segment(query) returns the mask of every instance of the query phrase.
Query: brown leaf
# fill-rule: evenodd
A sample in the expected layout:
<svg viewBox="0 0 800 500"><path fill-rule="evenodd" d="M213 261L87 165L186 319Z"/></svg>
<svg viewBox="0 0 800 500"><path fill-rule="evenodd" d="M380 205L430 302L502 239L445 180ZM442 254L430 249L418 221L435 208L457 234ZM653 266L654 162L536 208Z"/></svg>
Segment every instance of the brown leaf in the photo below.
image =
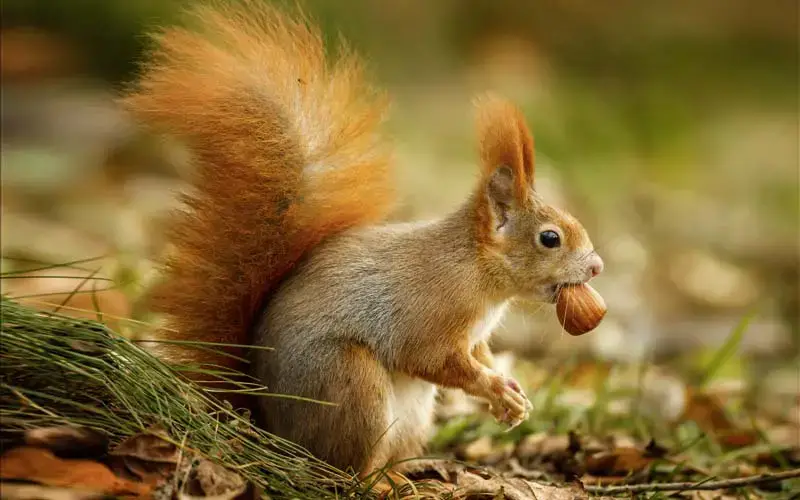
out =
<svg viewBox="0 0 800 500"><path fill-rule="evenodd" d="M34 482L49 486L67 487L71 486L113 494L147 495L150 491L150 487L146 484L131 482L116 476L105 465L92 461L71 459L67 460L58 458L49 450L31 447L19 447L9 451L0 458L0 478L10 480L22 480Z"/></svg>
<svg viewBox="0 0 800 500"><path fill-rule="evenodd" d="M586 458L584 462L586 472L594 476L613 477L626 476L630 474L642 471L646 468L654 461L653 457L646 456L643 452L636 448L618 448L608 452L602 452L594 454Z"/></svg>
<svg viewBox="0 0 800 500"><path fill-rule="evenodd" d="M169 436L164 430L159 427L154 427L144 432L132 436L125 440L108 453L108 455L122 457L133 457L144 461L177 464L180 456L179 448L168 440Z"/></svg>
<svg viewBox="0 0 800 500"><path fill-rule="evenodd" d="M178 493L179 500L190 500L195 498L229 500L239 497L247 490L248 484L241 476L219 465L202 459L192 473L190 479Z"/></svg>
<svg viewBox="0 0 800 500"><path fill-rule="evenodd" d="M718 442L724 446L731 448L741 448L757 444L759 440L758 434L754 431L743 429L726 432L721 432L716 435Z"/></svg>
<svg viewBox="0 0 800 500"><path fill-rule="evenodd" d="M563 500L573 500L588 499L589 495L576 485L562 486L552 486L517 478L485 478L463 470L458 477L455 498L484 498L490 494L496 498L512 500L532 500L536 499ZM592 496L593 499L608 498Z"/></svg>
<svg viewBox="0 0 800 500"><path fill-rule="evenodd" d="M154 487L160 486L173 475L178 467L181 454L177 446L167 441L168 435L162 428L155 426L146 431L129 437L109 452L111 467L118 476L145 483Z"/></svg>
<svg viewBox="0 0 800 500"><path fill-rule="evenodd" d="M540 470L532 470L524 468L519 462L517 458L512 457L504 463L508 469L508 475L525 479L543 479L547 477L547 474Z"/></svg>
<svg viewBox="0 0 800 500"><path fill-rule="evenodd" d="M687 402L682 419L693 421L703 430L712 435L724 446L737 448L755 445L758 441L758 435L754 431L743 429L737 429L726 413L719 398L687 388Z"/></svg>
<svg viewBox="0 0 800 500"><path fill-rule="evenodd" d="M708 432L728 431L733 429L733 425L730 421L721 404L718 398L687 388L687 402L683 416L683 420L687 420L694 421L699 427Z"/></svg>
<svg viewBox="0 0 800 500"><path fill-rule="evenodd" d="M567 435L553 436L545 434L536 434L527 436L517 447L516 454L522 464L529 466L533 464L547 464L552 472L562 474L567 481L577 479L582 473L580 465L574 456L581 450L582 446L578 437L575 433L571 432Z"/></svg>
<svg viewBox="0 0 800 500"><path fill-rule="evenodd" d="M119 476L131 480L145 483L155 487L159 486L172 477L176 470L176 466L172 464L163 462L151 462L128 456L123 457L111 457L110 464L110 468Z"/></svg>
<svg viewBox="0 0 800 500"><path fill-rule="evenodd" d="M31 428L24 433L24 441L27 446L48 449L62 457L80 458L101 456L107 452L108 441L105 435L88 427L66 426Z"/></svg>
<svg viewBox="0 0 800 500"><path fill-rule="evenodd" d="M428 479L436 479L447 482L455 482L458 472L465 470L466 466L461 463L449 460L439 459L420 459L410 461L405 463L403 475L414 481Z"/></svg>

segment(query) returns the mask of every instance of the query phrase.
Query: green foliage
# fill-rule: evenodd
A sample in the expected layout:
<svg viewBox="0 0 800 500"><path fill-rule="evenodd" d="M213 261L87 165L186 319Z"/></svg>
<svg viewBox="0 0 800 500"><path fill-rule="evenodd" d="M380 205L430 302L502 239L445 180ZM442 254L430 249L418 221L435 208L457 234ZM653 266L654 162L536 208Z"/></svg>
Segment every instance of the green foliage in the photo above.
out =
<svg viewBox="0 0 800 500"><path fill-rule="evenodd" d="M731 332L727 339L717 351L714 356L708 363L700 378L697 385L700 387L707 385L736 353L738 350L744 335L748 328L750 323L756 314L755 311L751 311L741 319L741 320Z"/></svg>

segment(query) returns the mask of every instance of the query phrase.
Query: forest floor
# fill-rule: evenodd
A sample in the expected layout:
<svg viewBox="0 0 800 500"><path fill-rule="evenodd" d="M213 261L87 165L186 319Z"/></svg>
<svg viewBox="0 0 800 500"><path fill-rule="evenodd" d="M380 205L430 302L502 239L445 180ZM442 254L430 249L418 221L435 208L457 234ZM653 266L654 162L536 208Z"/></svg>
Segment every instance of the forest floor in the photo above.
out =
<svg viewBox="0 0 800 500"><path fill-rule="evenodd" d="M405 498L637 498L758 499L797 498L800 487L800 401L796 392L761 389L754 395L742 381L721 376L735 359L738 344L747 326L746 319L700 373L690 375L665 366L614 366L587 359L513 360L511 370L526 390L535 408L530 419L510 431L492 420L481 404L454 392L444 392L438 414L438 426L427 456L409 463L411 484L397 485L395 493ZM292 445L261 432L242 414L215 402L209 392L183 380L179 373L151 357L134 342L117 336L94 321L36 312L4 299L2 305L2 364L0 369L3 452L0 474L3 498L83 499L113 496L132 498L360 498L373 477L358 485L347 474L328 468ZM797 381L797 365L776 368L789 388Z"/></svg>

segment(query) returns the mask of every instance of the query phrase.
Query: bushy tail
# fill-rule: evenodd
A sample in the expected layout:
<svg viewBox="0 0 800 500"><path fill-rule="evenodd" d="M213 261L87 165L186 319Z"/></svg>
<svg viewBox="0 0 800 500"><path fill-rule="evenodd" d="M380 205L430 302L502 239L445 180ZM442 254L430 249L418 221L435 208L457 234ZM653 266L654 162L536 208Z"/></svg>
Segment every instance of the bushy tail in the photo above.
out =
<svg viewBox="0 0 800 500"><path fill-rule="evenodd" d="M291 16L261 1L198 6L190 11L191 28L172 27L154 36L155 49L143 66L139 82L121 99L126 108L147 125L185 140L192 151L197 168L191 191L183 195L184 207L176 216L169 235L173 252L166 263L165 280L151 298L154 310L166 314L170 321L170 339L247 345L254 318L265 297L306 252L324 239L345 229L383 219L393 202L389 152L378 133L388 101L364 81L360 59L340 43L335 57L328 59L320 32L301 15ZM231 358L173 346L167 354L180 362L204 361L231 367Z"/></svg>

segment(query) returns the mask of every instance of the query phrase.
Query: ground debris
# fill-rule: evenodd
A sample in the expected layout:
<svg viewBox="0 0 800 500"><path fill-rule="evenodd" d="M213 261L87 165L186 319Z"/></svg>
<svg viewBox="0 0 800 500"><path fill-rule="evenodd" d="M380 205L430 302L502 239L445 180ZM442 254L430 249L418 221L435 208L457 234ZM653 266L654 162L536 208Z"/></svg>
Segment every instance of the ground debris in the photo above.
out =
<svg viewBox="0 0 800 500"><path fill-rule="evenodd" d="M516 500L533 500L537 499L568 500L589 499L589 495L579 483L556 486L518 478L491 477L487 478L464 470L458 477L454 498L473 499L486 498ZM603 498L594 495L592 498Z"/></svg>
<svg viewBox="0 0 800 500"><path fill-rule="evenodd" d="M0 479L5 481L14 480L34 482L45 486L64 487L74 487L108 494L121 495L133 495L142 496L150 493L150 486L143 483L132 482L118 477L106 466L96 461L73 459L62 459L55 456L50 450L25 446L14 448L3 455L0 459Z"/></svg>
<svg viewBox="0 0 800 500"><path fill-rule="evenodd" d="M2 498L17 500L33 499L58 500L84 500L106 497L110 495L139 498L190 500L199 499L230 500L242 497L250 486L241 476L174 444L162 428L154 427L126 439L107 453L97 446L99 434L81 429L64 427L33 429L26 433L26 442L47 445L68 455L77 453L69 447L80 447L84 444L94 444L95 456L84 459L64 459L56 456L52 450L45 447L21 446L8 450L0 461L0 477L2 481Z"/></svg>
<svg viewBox="0 0 800 500"><path fill-rule="evenodd" d="M99 500L107 498L108 493L67 487L52 487L35 484L11 483L0 483L0 498L11 500Z"/></svg>
<svg viewBox="0 0 800 500"><path fill-rule="evenodd" d="M90 428L79 426L66 426L42 427L25 430L24 441L27 446L48 449L58 456L65 458L80 458L104 455L108 447L108 439L106 435Z"/></svg>

